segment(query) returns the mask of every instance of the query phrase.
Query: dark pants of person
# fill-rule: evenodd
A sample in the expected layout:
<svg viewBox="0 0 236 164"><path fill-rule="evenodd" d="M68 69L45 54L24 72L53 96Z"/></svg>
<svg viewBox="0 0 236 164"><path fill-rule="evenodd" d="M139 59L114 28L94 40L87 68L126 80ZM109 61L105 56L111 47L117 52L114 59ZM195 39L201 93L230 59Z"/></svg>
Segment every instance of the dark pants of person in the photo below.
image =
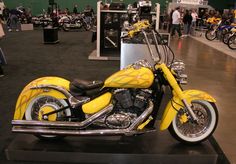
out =
<svg viewBox="0 0 236 164"><path fill-rule="evenodd" d="M178 33L179 37L183 36L182 35L180 28L180 24L172 24L172 31L171 36L174 36L175 34L175 29Z"/></svg>
<svg viewBox="0 0 236 164"><path fill-rule="evenodd" d="M2 14L0 16L0 21L5 21L4 20L4 18ZM0 22L0 23L1 23L2 22Z"/></svg>
<svg viewBox="0 0 236 164"><path fill-rule="evenodd" d="M191 28L191 24L184 24L184 33L185 35L189 35L190 33Z"/></svg>
<svg viewBox="0 0 236 164"><path fill-rule="evenodd" d="M1 64L0 67L0 75L4 75L4 74Z"/></svg>
<svg viewBox="0 0 236 164"><path fill-rule="evenodd" d="M172 23L169 23L168 29L168 33L170 33L172 28Z"/></svg>
<svg viewBox="0 0 236 164"><path fill-rule="evenodd" d="M18 17L15 15L11 15L10 18L10 28L13 29L17 29Z"/></svg>

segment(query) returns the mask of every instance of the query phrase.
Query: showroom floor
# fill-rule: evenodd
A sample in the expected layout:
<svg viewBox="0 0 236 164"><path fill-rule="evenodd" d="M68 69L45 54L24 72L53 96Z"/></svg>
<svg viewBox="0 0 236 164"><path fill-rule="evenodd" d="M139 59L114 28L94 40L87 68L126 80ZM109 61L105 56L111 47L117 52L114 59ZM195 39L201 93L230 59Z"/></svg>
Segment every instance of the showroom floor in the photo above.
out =
<svg viewBox="0 0 236 164"><path fill-rule="evenodd" d="M0 78L0 107L2 114L0 114L0 163L17 163L6 161L4 154L4 150L14 138L14 134L11 133L11 120L13 116L15 103L20 92L27 83L36 78L44 76L60 76L69 79L78 78L91 80L93 79L102 80L119 69L119 61L89 61L88 56L95 48L95 43L91 43L92 34L89 32L70 32L72 33L59 32L60 43L55 45L46 45L42 44L42 31L36 30L37 31L7 33L7 36L0 41L0 46L3 50L6 56L9 65L4 67L5 73L5 77ZM190 88L203 90L208 92L216 98L220 117L219 124L214 135L223 150L232 163L236 163L236 151L235 153L236 141L235 137L236 133L235 119L236 117L236 110L234 112L236 91L236 59L197 41L191 38L186 38L182 39L172 38L171 46L176 54L176 57L185 61L187 70L189 84L183 88Z"/></svg>

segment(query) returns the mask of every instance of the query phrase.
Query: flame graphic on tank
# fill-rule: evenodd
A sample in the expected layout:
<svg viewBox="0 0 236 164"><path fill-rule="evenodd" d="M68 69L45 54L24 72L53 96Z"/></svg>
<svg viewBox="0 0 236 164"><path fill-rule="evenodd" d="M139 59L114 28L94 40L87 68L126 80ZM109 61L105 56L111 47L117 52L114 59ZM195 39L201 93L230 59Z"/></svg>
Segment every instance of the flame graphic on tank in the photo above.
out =
<svg viewBox="0 0 236 164"><path fill-rule="evenodd" d="M114 74L107 79L106 80L104 84L104 87L108 87L123 88L148 88L152 85L154 78L153 72L149 69L144 67L137 69L131 67L120 71Z"/></svg>

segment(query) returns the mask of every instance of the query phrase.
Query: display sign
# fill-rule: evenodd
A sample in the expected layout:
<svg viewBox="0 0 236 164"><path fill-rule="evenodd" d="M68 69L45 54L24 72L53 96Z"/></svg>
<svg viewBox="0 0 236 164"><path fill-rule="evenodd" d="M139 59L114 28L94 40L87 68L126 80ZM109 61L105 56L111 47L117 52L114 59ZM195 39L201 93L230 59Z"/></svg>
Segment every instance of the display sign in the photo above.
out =
<svg viewBox="0 0 236 164"><path fill-rule="evenodd" d="M194 5L198 5L203 4L203 0L177 0L177 3L190 4Z"/></svg>

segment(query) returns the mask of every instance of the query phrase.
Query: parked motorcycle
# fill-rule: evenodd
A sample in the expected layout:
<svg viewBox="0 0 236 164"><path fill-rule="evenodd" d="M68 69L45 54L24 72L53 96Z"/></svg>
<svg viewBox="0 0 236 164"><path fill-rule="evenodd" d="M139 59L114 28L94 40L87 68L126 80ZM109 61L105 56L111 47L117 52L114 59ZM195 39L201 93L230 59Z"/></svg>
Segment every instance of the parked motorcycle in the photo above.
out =
<svg viewBox="0 0 236 164"><path fill-rule="evenodd" d="M227 20L225 21L219 20L217 24L211 24L209 29L205 32L205 35L206 39L210 40L211 41L217 39L215 38L222 39L222 36L231 30L234 26L228 25L227 26L228 22L227 24L228 21Z"/></svg>
<svg viewBox="0 0 236 164"><path fill-rule="evenodd" d="M51 24L52 24L52 19L50 18L51 17L45 14L43 14L33 17L32 18L32 22L35 27L42 26L42 27L46 27Z"/></svg>
<svg viewBox="0 0 236 164"><path fill-rule="evenodd" d="M229 38L235 34L236 32L236 26L234 26L231 30L223 35L223 39L222 40L224 44L228 44L228 42Z"/></svg>
<svg viewBox="0 0 236 164"><path fill-rule="evenodd" d="M232 31L232 35L229 37L228 42L227 44L230 49L235 50L236 50L236 29L235 27Z"/></svg>
<svg viewBox="0 0 236 164"><path fill-rule="evenodd" d="M86 18L84 14L80 14L76 15L65 15L60 18L58 22L59 22L60 28L61 26L64 31L68 31L82 28L82 27L87 31L91 29L92 27L92 22Z"/></svg>
<svg viewBox="0 0 236 164"><path fill-rule="evenodd" d="M137 34L143 34L148 48L151 60L150 63L144 60L138 61L115 73L109 77L104 81L86 81L77 79L71 82L65 79L58 77L43 77L30 82L22 91L17 101L14 117L12 130L13 132L34 134L40 138L47 139L53 139L69 135L80 136L109 135L122 135L131 136L145 133L155 131L155 125L157 118L162 117L160 124L160 130L164 130L168 129L172 136L183 143L194 144L199 143L210 137L216 128L218 120L218 113L214 98L205 92L198 90L183 90L181 85L186 83L186 77L183 73L185 66L183 62L174 60L174 54L160 53L158 44L162 43L162 39L158 32L152 29L149 23L145 21L134 26L123 38L127 38L136 37ZM160 105L166 97L166 90L171 90L172 96L162 113ZM150 45L154 41L156 50L155 52ZM170 49L167 44L162 44L163 48Z"/></svg>

